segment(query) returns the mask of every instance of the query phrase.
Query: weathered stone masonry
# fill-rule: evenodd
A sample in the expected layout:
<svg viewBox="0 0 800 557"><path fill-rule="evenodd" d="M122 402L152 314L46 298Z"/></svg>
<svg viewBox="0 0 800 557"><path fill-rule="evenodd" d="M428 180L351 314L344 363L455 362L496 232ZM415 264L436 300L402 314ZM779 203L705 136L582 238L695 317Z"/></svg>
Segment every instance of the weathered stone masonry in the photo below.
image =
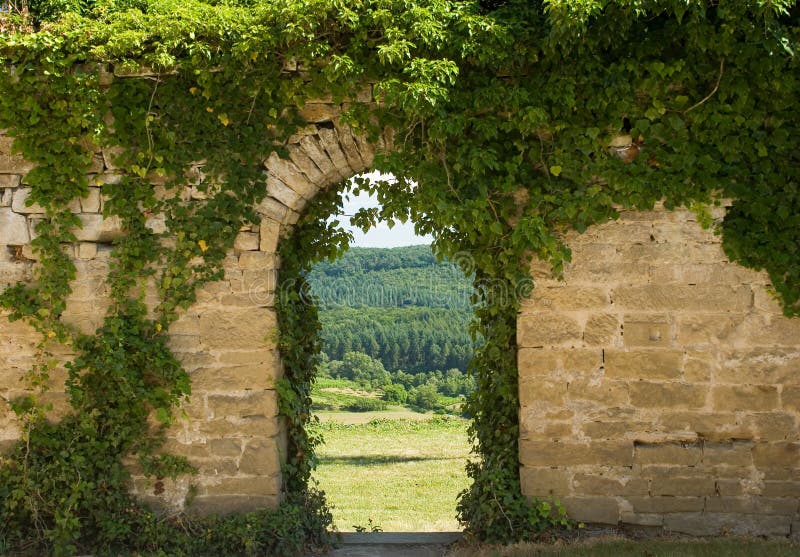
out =
<svg viewBox="0 0 800 557"><path fill-rule="evenodd" d="M615 524L621 522L701 535L725 531L783 535L800 531L800 445L797 432L800 407L800 321L787 321L767 292L765 276L728 263L714 234L701 228L687 211L624 213L621 219L568 238L574 254L563 283L552 279L539 264L532 269L539 287L523 307L518 322L521 410L521 477L526 495L558 497L577 520ZM225 262L226 278L201 290L196 304L170 329L172 346L192 378L193 392L178 423L170 431L168 449L187 456L200 471L197 476L155 489L154 482L136 476L134 489L143 498L175 508L182 507L191 482L198 487L192 508L200 512L243 510L278 504L281 491L280 467L285 443L273 384L281 374L280 360L272 340L276 324L274 298L279 264L275 252L279 236L286 234L318 191L371 168L375 150L391 149L390 135L371 145L338 122L339 106L323 101L306 105L301 111L310 126L290 141L290 160L267 157L268 195L258 206L262 225L242 230ZM76 245L64 246L75 259L78 274L65 318L88 332L102 322L110 244L120 233L118 222L102 218L102 185L118 179L110 153L97 152L91 170L91 194L70 207L83 221ZM34 256L28 246L42 209L26 206L25 174L32 166L11 152L11 141L0 134L0 289L30 276ZM25 392L20 378L31 366L38 337L29 327L0 317L0 450L18 437L20 431L5 401ZM63 368L54 371L47 400L54 404L54 415L66 411ZM198 165L182 193L188 200L201 194L191 184L204 178ZM154 215L149 224L157 229L164 224ZM357 101L368 102L372 93L366 90Z"/></svg>
<svg viewBox="0 0 800 557"><path fill-rule="evenodd" d="M521 477L526 495L555 496L563 502L572 517L583 521L615 524L619 522L693 534L714 535L726 532L775 535L800 534L800 450L798 423L800 416L800 320L787 320L769 294L767 277L726 261L719 238L701 227L691 211L657 211L644 213L624 212L620 219L568 237L574 255L562 281L553 280L542 265L532 267L538 287L522 309L518 322L521 410Z"/></svg>
<svg viewBox="0 0 800 557"><path fill-rule="evenodd" d="M192 378L192 396L179 413L184 416L170 432L166 449L188 457L200 474L177 482L156 483L143 477L136 477L134 489L142 497L158 505L181 508L192 484L198 488L191 509L201 513L243 510L276 505L281 497L280 465L285 455L285 432L278 416L274 382L283 372L273 339L277 324L274 301L279 263L276 254L278 240L298 219L306 204L322 189L370 169L375 150L390 147L390 139L380 138L375 146L352 134L349 128L337 121L342 107L325 101L306 104L299 112L310 125L289 140L290 160L282 160L273 154L264 162L268 175L266 198L256 207L261 217L261 226L242 228L224 264L226 278L199 291L198 302L170 328L171 346ZM94 331L102 322L108 301L104 283L112 241L121 234L117 220L102 218L102 185L119 179L113 164L113 153L97 151L89 174L90 194L69 208L80 216L84 228L77 231L78 243L65 247L76 262L77 275L64 319L87 332ZM11 139L0 134L0 289L30 277L34 256L29 244L44 209L25 204L29 191L24 176L33 166L11 152ZM10 322L0 312L0 450L11 445L20 433L7 401L25 393L25 384L19 380L33 364L38 336L28 325ZM52 372L50 389L41 400L52 404L54 417L68 410L64 390L66 370L60 367ZM188 200L201 195L191 184L203 179L202 166L191 169L182 195ZM163 231L163 220L155 214L147 225ZM367 103L372 97L371 90L362 92L356 100ZM65 347L55 347L55 354L71 355ZM165 194L158 184L154 184L158 194Z"/></svg>

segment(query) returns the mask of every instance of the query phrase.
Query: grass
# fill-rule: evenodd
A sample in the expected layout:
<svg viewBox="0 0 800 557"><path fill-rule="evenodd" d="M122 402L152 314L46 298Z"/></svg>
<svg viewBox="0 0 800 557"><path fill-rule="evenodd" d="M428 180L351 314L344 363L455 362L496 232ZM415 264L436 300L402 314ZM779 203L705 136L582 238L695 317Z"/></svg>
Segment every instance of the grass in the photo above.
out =
<svg viewBox="0 0 800 557"><path fill-rule="evenodd" d="M413 411L404 406L388 405L387 409L382 411L364 412L332 411L318 411L316 414L321 422L335 422L343 425L366 424L374 420L403 420L424 421L432 419L432 414L425 414Z"/></svg>
<svg viewBox="0 0 800 557"><path fill-rule="evenodd" d="M554 544L537 543L519 544L506 547L461 545L448 552L448 557L797 557L800 553L800 545L784 540L765 540L746 538L717 539L631 540L612 538L602 538L577 542L558 542Z"/></svg>
<svg viewBox="0 0 800 557"><path fill-rule="evenodd" d="M326 442L317 449L319 466L314 475L333 508L334 522L339 531L354 531L364 527L368 532L373 526L385 531L447 531L460 530L455 514L456 496L469 485L464 468L470 450L466 432L468 421L451 417L422 416L415 419L374 419L367 423L351 424L329 421L318 424Z"/></svg>

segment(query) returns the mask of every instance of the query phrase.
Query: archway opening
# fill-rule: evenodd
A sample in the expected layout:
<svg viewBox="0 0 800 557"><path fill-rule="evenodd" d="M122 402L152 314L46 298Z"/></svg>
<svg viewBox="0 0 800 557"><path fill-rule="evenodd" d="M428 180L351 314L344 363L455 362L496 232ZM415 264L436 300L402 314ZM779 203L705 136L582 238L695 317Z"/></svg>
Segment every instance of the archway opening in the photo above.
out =
<svg viewBox="0 0 800 557"><path fill-rule="evenodd" d="M460 529L456 516L457 497L470 484L465 469L470 450L467 431L470 422L462 407L476 385L468 370L474 345L468 330L473 315L471 279L456 262L436 260L431 248L432 236L417 236L413 223L392 221L375 196L368 194L365 180L392 179L374 174L361 176L342 188L338 213L330 216L350 236L349 248L338 260L318 262L306 276L319 309L321 356L311 394L316 421L311 429L323 439L317 449L318 465L312 476L332 507L335 526L341 531L452 531Z"/></svg>

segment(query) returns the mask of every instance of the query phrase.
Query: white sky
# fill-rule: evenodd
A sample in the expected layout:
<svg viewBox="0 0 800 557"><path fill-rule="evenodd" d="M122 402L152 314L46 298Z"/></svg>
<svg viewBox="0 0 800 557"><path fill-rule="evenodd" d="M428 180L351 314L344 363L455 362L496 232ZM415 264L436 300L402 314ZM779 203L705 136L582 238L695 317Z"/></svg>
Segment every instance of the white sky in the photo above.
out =
<svg viewBox="0 0 800 557"><path fill-rule="evenodd" d="M432 241L432 237L428 235L424 236L417 236L414 231L414 225L409 220L405 223L395 222L394 228L390 229L385 222L379 222L377 226L365 234L360 228L350 225L348 217L340 217L342 227L352 232L354 239L350 246L365 247L395 247L424 244L429 245ZM378 200L366 193L362 193L357 196L351 193L345 193L343 208L346 215L352 215L362 208L380 207Z"/></svg>

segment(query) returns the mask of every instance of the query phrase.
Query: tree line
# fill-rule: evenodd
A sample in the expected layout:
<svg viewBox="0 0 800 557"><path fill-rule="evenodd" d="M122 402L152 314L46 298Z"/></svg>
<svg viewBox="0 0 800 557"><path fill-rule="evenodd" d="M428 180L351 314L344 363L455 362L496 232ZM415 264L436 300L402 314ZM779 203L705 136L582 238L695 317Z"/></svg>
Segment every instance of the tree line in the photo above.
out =
<svg viewBox="0 0 800 557"><path fill-rule="evenodd" d="M349 352L359 352L378 360L387 371L416 374L430 371L455 369L465 372L472 356L473 344L468 330L472 315L470 307L471 281L453 263L436 261L428 245L396 248L352 248L336 261L319 263L307 276L313 292L319 299L319 315L322 326L323 353L330 360L342 360Z"/></svg>

